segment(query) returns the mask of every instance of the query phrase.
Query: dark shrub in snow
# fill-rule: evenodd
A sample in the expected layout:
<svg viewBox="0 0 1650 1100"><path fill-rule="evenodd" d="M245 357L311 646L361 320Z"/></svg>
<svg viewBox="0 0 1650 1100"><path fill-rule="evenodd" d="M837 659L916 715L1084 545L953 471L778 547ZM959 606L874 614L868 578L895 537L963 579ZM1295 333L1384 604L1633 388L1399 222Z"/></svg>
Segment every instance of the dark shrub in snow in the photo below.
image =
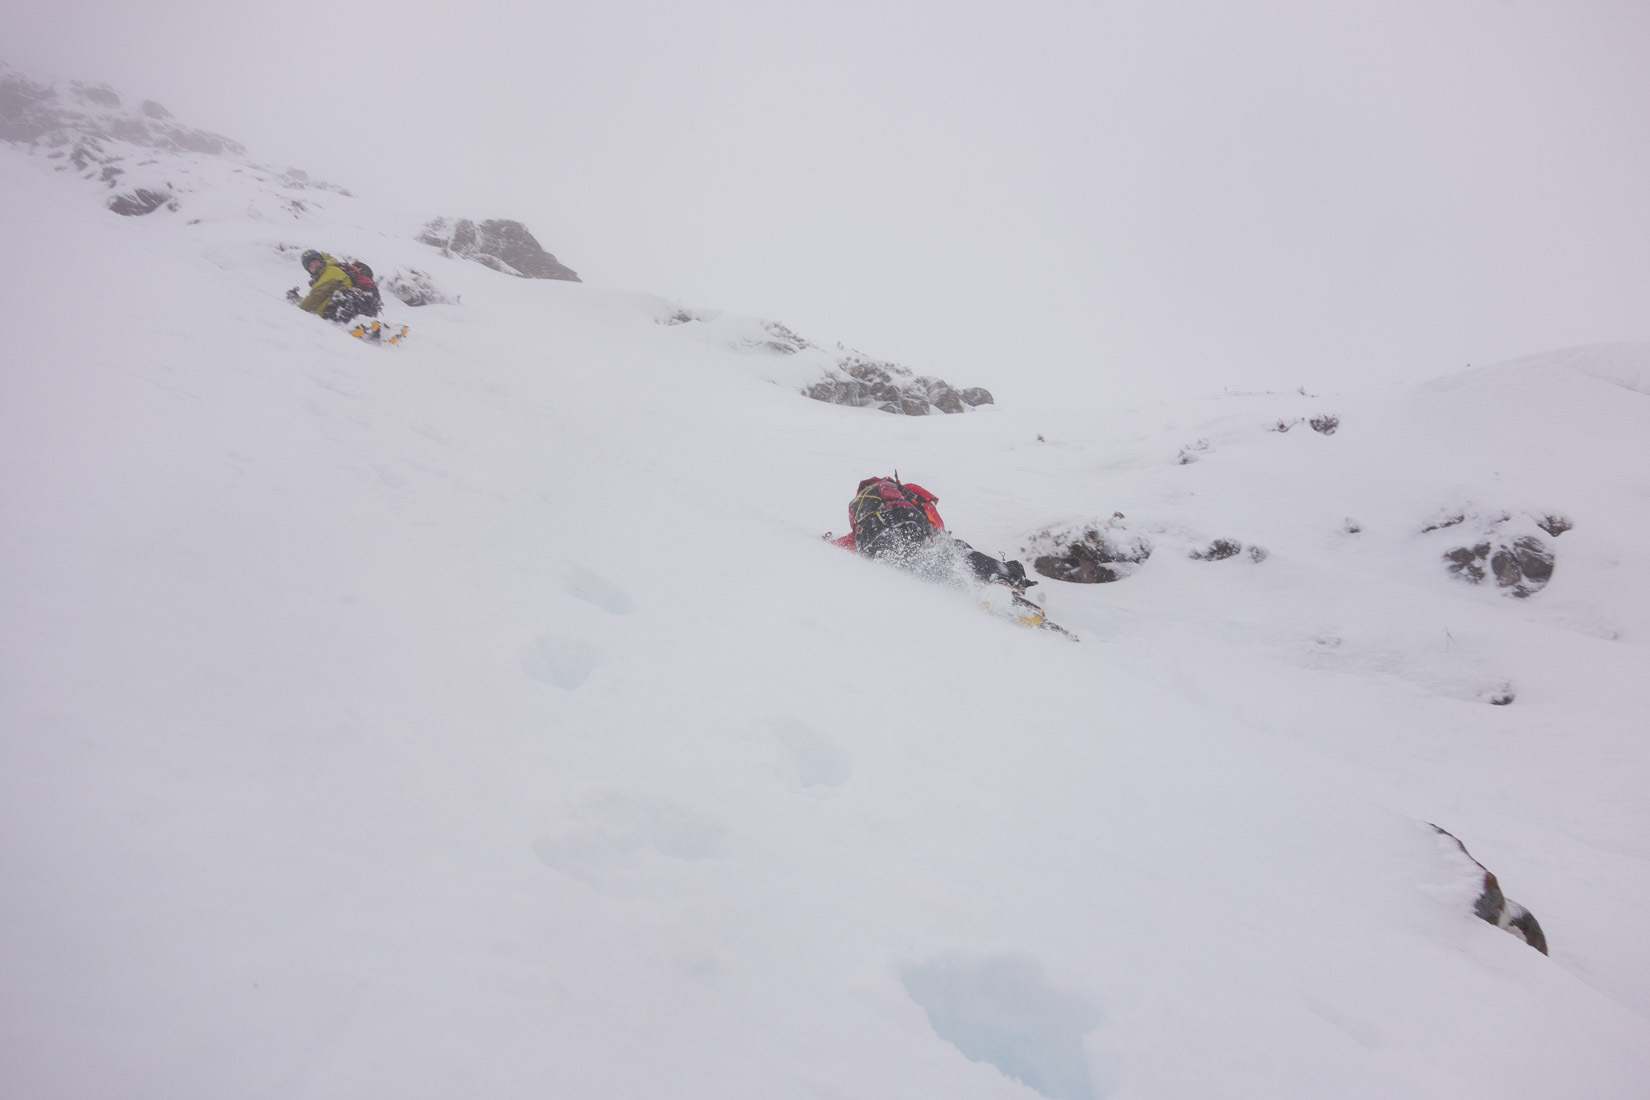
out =
<svg viewBox="0 0 1650 1100"><path fill-rule="evenodd" d="M1191 551L1189 555L1193 560L1212 561L1222 560L1236 556L1243 551L1243 544L1236 540L1221 538L1216 538L1204 549Z"/></svg>

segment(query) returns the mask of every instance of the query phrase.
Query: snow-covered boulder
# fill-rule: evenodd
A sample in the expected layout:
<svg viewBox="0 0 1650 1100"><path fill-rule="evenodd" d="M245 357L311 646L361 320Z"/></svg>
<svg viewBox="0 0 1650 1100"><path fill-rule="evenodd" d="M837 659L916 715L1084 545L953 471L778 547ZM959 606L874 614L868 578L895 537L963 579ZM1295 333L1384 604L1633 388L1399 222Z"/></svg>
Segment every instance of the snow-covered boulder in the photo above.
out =
<svg viewBox="0 0 1650 1100"><path fill-rule="evenodd" d="M452 254L475 261L500 272L524 278L580 281L578 275L544 249L522 222L512 220L490 219L478 223L468 219L437 218L427 223L418 240Z"/></svg>
<svg viewBox="0 0 1650 1100"><path fill-rule="evenodd" d="M1148 540L1127 530L1122 513L1115 513L1110 519L1053 525L1029 537L1020 547L1020 555L1031 560L1036 572L1051 579L1085 584L1114 582L1131 575L1151 556L1152 548Z"/></svg>
<svg viewBox="0 0 1650 1100"><path fill-rule="evenodd" d="M414 268L398 269L380 282L380 286L404 304L414 308L432 304L452 304L460 301L460 296L450 293L439 286L427 272Z"/></svg>

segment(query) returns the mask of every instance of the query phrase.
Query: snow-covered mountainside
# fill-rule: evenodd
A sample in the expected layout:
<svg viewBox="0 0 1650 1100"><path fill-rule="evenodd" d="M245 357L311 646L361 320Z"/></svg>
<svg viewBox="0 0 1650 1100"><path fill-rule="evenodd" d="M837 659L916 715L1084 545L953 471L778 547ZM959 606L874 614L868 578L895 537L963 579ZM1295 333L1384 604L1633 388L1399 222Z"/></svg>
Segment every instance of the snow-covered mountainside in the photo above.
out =
<svg viewBox="0 0 1650 1100"><path fill-rule="evenodd" d="M801 397L834 353L774 346L770 323L708 314L680 324L681 304L569 282L521 280L417 242L421 219L314 188L299 202L236 160L183 149L148 167L192 182L187 209L125 218L107 208L107 183L0 144L6 242L0 406L0 875L0 1095L20 1097L1052 1097L1641 1097L1650 1073L1648 640L1650 636L1650 347L1586 347L1468 371L1413 389L1357 394L1241 393L1128 409L981 407L964 416L887 416ZM1049 615L1082 635L1078 645L986 615L976 594L928 585L825 545L860 477L896 470L936 491L949 525L978 548L1041 563ZM433 305L385 307L414 331L400 348L365 345L283 301L307 246L424 276ZM1483 919L1486 870L1540 922L1548 955Z"/></svg>

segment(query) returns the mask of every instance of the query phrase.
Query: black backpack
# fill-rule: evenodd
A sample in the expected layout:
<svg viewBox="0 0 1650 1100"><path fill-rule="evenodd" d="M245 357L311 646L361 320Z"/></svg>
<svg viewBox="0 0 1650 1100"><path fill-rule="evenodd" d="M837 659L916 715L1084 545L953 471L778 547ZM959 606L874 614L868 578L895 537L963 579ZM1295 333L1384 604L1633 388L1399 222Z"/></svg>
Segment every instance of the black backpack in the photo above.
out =
<svg viewBox="0 0 1650 1100"><path fill-rule="evenodd" d="M849 518L857 546L864 553L884 531L892 527L903 527L911 538L925 537L943 526L934 522L939 516L931 507L937 499L920 486L901 483L895 474L895 478L875 477L862 480L855 497L849 504Z"/></svg>

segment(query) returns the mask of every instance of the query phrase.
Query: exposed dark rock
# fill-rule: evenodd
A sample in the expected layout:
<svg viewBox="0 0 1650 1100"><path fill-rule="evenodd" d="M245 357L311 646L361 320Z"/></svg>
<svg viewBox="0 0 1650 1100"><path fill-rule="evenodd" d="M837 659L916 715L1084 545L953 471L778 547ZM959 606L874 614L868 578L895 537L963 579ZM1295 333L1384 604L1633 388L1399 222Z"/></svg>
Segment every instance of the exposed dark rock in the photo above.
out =
<svg viewBox="0 0 1650 1100"><path fill-rule="evenodd" d="M1086 584L1115 582L1133 574L1151 555L1151 546L1147 540L1128 531L1121 522L1122 514L1116 514L1106 522L1067 527L1051 527L1031 536L1020 550L1020 555L1031 560L1035 572L1050 579Z"/></svg>
<svg viewBox="0 0 1650 1100"><path fill-rule="evenodd" d="M1466 517L1465 512L1461 512L1446 516L1422 528L1422 534L1458 525L1465 522Z"/></svg>
<svg viewBox="0 0 1650 1100"><path fill-rule="evenodd" d="M1555 561L1554 556L1542 541L1532 536L1516 538L1511 552L1524 582L1536 588L1543 586L1551 579Z"/></svg>
<svg viewBox="0 0 1650 1100"><path fill-rule="evenodd" d="M987 390L981 387L970 387L960 391L960 397L965 404L971 407L994 404L993 395Z"/></svg>
<svg viewBox="0 0 1650 1100"><path fill-rule="evenodd" d="M1574 523L1568 517L1556 514L1550 514L1537 519L1537 525L1549 535L1555 538L1574 528Z"/></svg>
<svg viewBox="0 0 1650 1100"><path fill-rule="evenodd" d="M437 218L428 223L418 238L422 242L504 273L526 278L580 281L576 273L563 265L545 250L521 222L510 220L488 220L478 223L462 218L450 222L444 218Z"/></svg>
<svg viewBox="0 0 1650 1100"><path fill-rule="evenodd" d="M1222 560L1236 556L1243 551L1243 544L1239 541L1217 537L1209 546L1202 550L1192 550L1189 555L1193 560L1212 561Z"/></svg>
<svg viewBox="0 0 1650 1100"><path fill-rule="evenodd" d="M1263 548L1258 546L1251 546L1247 552L1252 561L1259 563L1265 561L1269 556L1269 552Z"/></svg>
<svg viewBox="0 0 1650 1100"><path fill-rule="evenodd" d="M829 379L813 384L803 391L806 396L822 402L860 407L865 405L862 392L863 384L853 380L835 379Z"/></svg>
<svg viewBox="0 0 1650 1100"><path fill-rule="evenodd" d="M926 377L918 377L917 382L925 387L928 401L943 414L963 413L967 407L960 394L948 384L936 378Z"/></svg>
<svg viewBox="0 0 1650 1100"><path fill-rule="evenodd" d="M171 113L163 106L154 100L144 100L139 109L147 117L158 120L166 120L172 118Z"/></svg>
<svg viewBox="0 0 1650 1100"><path fill-rule="evenodd" d="M108 201L108 208L114 212L126 216L139 216L148 214L171 201L171 193L154 191L140 187L134 191L115 196Z"/></svg>
<svg viewBox="0 0 1650 1100"><path fill-rule="evenodd" d="M1352 517L1347 517L1345 521L1344 528L1345 532L1351 534L1356 534L1361 533L1363 529L1360 523Z"/></svg>
<svg viewBox="0 0 1650 1100"><path fill-rule="evenodd" d="M1486 542L1472 547L1459 547L1446 552L1444 556L1448 563L1447 568L1449 572L1475 584L1481 582L1487 574L1482 563L1487 560L1490 550L1490 544Z"/></svg>
<svg viewBox="0 0 1650 1100"><path fill-rule="evenodd" d="M379 285L409 307L419 307L432 304L447 304L456 303L461 299L442 290L426 272L411 268L397 271L380 281Z"/></svg>
<svg viewBox="0 0 1650 1100"><path fill-rule="evenodd" d="M763 326L771 338L761 345L764 349L783 354L794 354L812 346L809 342L781 323L768 321Z"/></svg>
<svg viewBox="0 0 1650 1100"><path fill-rule="evenodd" d="M1481 541L1470 547L1456 547L1443 555L1450 573L1474 584L1480 583L1490 576L1494 576L1497 586L1509 590L1514 597L1526 598L1543 588L1550 581L1554 568L1554 556L1542 540L1533 536L1520 536L1509 541Z"/></svg>
<svg viewBox="0 0 1650 1100"><path fill-rule="evenodd" d="M1482 891L1474 902L1474 913L1481 919L1518 937L1544 955L1548 954L1547 940L1536 918L1523 906L1507 898L1499 885L1497 877L1470 855L1462 842L1451 833L1435 825L1430 825L1438 834L1449 839L1462 857L1471 862L1482 874Z"/></svg>
<svg viewBox="0 0 1650 1100"><path fill-rule="evenodd" d="M1308 420L1309 425L1313 430L1325 435L1333 435L1339 427L1339 417L1329 414L1323 414Z"/></svg>

